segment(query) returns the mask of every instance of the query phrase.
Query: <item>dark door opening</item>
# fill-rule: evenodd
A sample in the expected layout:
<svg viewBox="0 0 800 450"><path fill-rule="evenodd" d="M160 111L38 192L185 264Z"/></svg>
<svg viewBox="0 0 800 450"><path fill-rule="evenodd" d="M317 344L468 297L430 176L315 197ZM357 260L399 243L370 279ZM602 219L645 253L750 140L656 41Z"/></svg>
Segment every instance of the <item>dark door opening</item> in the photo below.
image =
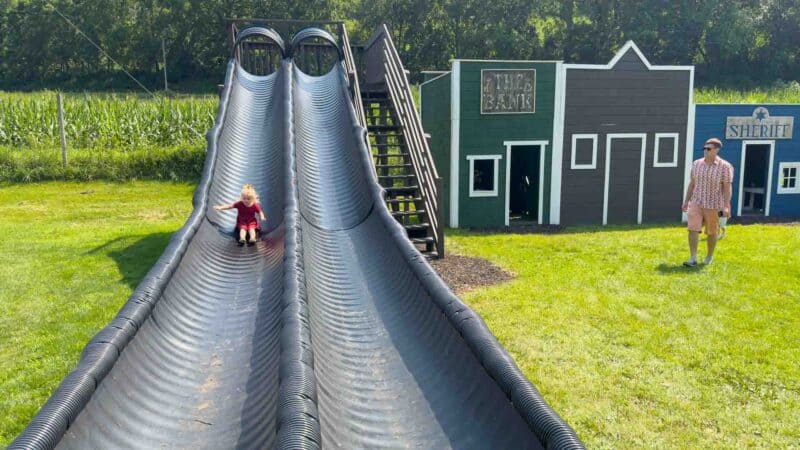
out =
<svg viewBox="0 0 800 450"><path fill-rule="evenodd" d="M764 215L766 204L768 172L770 145L766 144L746 144L745 149L745 161L742 176L742 193L740 191L742 208L742 214L755 215Z"/></svg>
<svg viewBox="0 0 800 450"><path fill-rule="evenodd" d="M516 222L527 221L538 222L539 210L540 169L541 146L534 145L532 146L512 146L510 154L509 189L509 219Z"/></svg>

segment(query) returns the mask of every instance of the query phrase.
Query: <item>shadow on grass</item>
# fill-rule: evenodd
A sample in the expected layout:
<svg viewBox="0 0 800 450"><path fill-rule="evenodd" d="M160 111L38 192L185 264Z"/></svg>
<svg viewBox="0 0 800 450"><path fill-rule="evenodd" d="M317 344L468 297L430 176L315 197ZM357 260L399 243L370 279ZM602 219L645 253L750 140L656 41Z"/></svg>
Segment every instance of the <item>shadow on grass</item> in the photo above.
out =
<svg viewBox="0 0 800 450"><path fill-rule="evenodd" d="M698 263L695 267L688 267L683 265L682 263L678 264L672 264L660 263L656 268L657 271L663 274L667 274L668 275L673 274L694 273L698 273L702 272L705 267L704 265Z"/></svg>
<svg viewBox="0 0 800 450"><path fill-rule="evenodd" d="M122 280L134 290L139 283L155 263L166 248L173 233L169 232L163 232L146 235L135 235L118 237L87 252L87 254L104 254L115 261L122 276Z"/></svg>

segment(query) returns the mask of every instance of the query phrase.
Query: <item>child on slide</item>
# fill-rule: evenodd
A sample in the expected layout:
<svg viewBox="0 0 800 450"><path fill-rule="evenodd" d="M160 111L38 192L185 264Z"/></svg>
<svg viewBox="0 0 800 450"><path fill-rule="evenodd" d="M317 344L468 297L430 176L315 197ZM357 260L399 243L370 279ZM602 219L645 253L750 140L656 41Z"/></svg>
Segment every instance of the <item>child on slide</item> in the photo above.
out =
<svg viewBox="0 0 800 450"><path fill-rule="evenodd" d="M239 246L243 246L246 241L248 245L254 245L256 242L256 231L258 228L258 220L255 218L257 213L263 223L266 219L258 201L258 196L252 184L245 184L242 189L240 197L240 201L226 205L219 205L214 207L215 210L220 211L232 209L237 209L238 214L236 228L239 232L239 238L238 242ZM247 241L244 238L249 237Z"/></svg>

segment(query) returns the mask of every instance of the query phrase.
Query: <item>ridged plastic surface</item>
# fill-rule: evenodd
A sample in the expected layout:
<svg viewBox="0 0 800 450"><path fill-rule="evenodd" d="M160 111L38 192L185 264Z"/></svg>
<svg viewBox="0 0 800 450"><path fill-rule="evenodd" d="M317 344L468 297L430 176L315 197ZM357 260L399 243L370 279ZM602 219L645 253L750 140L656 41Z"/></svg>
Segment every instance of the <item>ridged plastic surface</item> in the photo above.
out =
<svg viewBox="0 0 800 450"><path fill-rule="evenodd" d="M283 294L283 252L284 158L284 122L283 91L284 71L265 77L254 77L235 67L225 121L218 142L218 154L204 219L152 313L57 446L64 449L106 448L269 448L275 446L279 369L279 342L281 301ZM234 227L236 212L216 212L211 206L236 200L243 183L253 183L261 194L270 233L254 247L238 248L227 231Z"/></svg>
<svg viewBox="0 0 800 450"><path fill-rule="evenodd" d="M539 441L509 401L419 283L379 217L380 208L371 209L364 199L375 200L366 182L357 127L353 126L339 68L322 77L310 78L295 70L294 85L298 185L305 267L323 442L324 448L363 448L419 446L425 448L538 448ZM313 133L316 124L328 120L349 122L332 133ZM300 94L315 99L326 99L324 107L312 108L299 104ZM347 207L336 199L355 199Z"/></svg>
<svg viewBox="0 0 800 450"><path fill-rule="evenodd" d="M573 431L554 413L473 311L452 294L406 237L405 231L387 212L365 143L365 130L357 125L341 64L322 77L306 76L285 59L279 71L266 77L251 76L229 62L219 116L210 134L205 170L194 197L192 215L113 321L87 344L78 367L63 382L10 448L63 449L172 448L582 448ZM211 206L236 199L243 183L255 183L268 218L263 239L254 247L238 248L230 235L236 213L218 213Z"/></svg>

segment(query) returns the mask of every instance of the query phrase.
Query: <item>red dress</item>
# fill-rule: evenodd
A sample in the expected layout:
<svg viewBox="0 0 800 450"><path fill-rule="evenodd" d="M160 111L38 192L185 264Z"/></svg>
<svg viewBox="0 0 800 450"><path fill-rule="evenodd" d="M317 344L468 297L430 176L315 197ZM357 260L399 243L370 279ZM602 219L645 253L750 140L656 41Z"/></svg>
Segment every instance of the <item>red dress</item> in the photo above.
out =
<svg viewBox="0 0 800 450"><path fill-rule="evenodd" d="M258 229L258 223L256 215L262 212L260 206L257 202L249 206L245 205L242 201L238 201L232 205L238 211L236 229Z"/></svg>

